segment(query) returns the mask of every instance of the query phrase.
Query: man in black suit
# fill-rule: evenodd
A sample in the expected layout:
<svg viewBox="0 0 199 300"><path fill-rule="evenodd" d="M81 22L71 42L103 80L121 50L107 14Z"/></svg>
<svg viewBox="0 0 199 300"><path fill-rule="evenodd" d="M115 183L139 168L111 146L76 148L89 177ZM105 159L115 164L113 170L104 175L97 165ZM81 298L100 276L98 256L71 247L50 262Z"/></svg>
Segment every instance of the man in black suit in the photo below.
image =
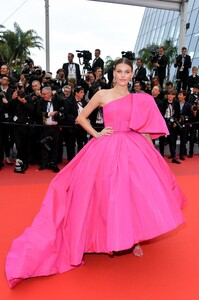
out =
<svg viewBox="0 0 199 300"><path fill-rule="evenodd" d="M69 127L63 127L63 137L66 145L67 153L67 157L68 161L70 161L74 158L76 153L75 149L76 147L76 142L77 144L77 152L79 152L87 141L87 134L85 130L79 125L76 123L76 119L78 115L86 105L87 103L84 98L84 88L80 86L77 86L74 91L74 96L71 97L65 101L64 102L64 116L63 124Z"/></svg>
<svg viewBox="0 0 199 300"><path fill-rule="evenodd" d="M44 125L41 129L41 164L38 170L43 170L47 168L51 169L55 172L59 172L59 169L57 165L58 155L58 151L59 135L60 129L56 125L58 124L59 120L60 113L60 109L63 105L63 101L60 95L57 94L53 95L51 87L43 87L41 94L42 99L37 103L37 108L36 112L38 116L38 120L40 117L40 123Z"/></svg>
<svg viewBox="0 0 199 300"><path fill-rule="evenodd" d="M193 89L194 85L199 84L199 75L197 74L198 72L198 68L194 66L193 68L192 66L192 75L189 76L187 82L189 92L191 89L192 87Z"/></svg>
<svg viewBox="0 0 199 300"><path fill-rule="evenodd" d="M181 163L176 157L176 145L178 133L178 129L177 125L179 121L180 117L180 105L179 101L175 99L176 95L176 91L173 90L168 92L167 99L163 99L163 115L165 119L170 135L169 134L168 138L170 153L171 155L168 157L172 159L172 163L180 164Z"/></svg>
<svg viewBox="0 0 199 300"><path fill-rule="evenodd" d="M95 49L95 60L94 58L92 66L92 70L94 73L97 67L101 67L102 71L102 74L104 74L104 61L100 58L101 50L99 49Z"/></svg>
<svg viewBox="0 0 199 300"><path fill-rule="evenodd" d="M164 47L162 46L160 47L159 48L159 54L158 59L157 61L153 63L153 65L155 68L155 75L158 76L159 80L159 82L162 89L163 87L163 83L166 76L166 69L167 61L164 51Z"/></svg>
<svg viewBox="0 0 199 300"><path fill-rule="evenodd" d="M72 53L68 53L68 63L64 63L62 67L62 70L63 68L65 72L65 76L68 81L68 78L75 78L78 85L81 79L81 76L79 64L73 62L74 56L74 54Z"/></svg>
<svg viewBox="0 0 199 300"><path fill-rule="evenodd" d="M185 156L187 152L186 147L187 140L188 134L188 128L186 125L186 123L190 120L191 116L191 104L185 101L187 95L186 91L181 90L178 94L178 98L180 105L180 121L181 127L179 128L180 142L180 151L179 156L180 154L180 160L185 160Z"/></svg>
<svg viewBox="0 0 199 300"><path fill-rule="evenodd" d="M137 58L137 59L136 63L137 67L135 70L134 77L134 82L140 82L142 90L146 89L145 88L145 81L149 81L149 80L146 75L146 70L143 66L143 63L141 58Z"/></svg>
<svg viewBox="0 0 199 300"><path fill-rule="evenodd" d="M161 90L162 89L158 86L154 86L152 89L152 97L153 97L158 108L161 114L163 115L163 102L159 97ZM164 157L164 150L165 136L161 136L160 138L159 136L159 149L162 156Z"/></svg>
<svg viewBox="0 0 199 300"><path fill-rule="evenodd" d="M182 90L186 90L187 86L187 83L189 75L189 68L191 68L191 58L188 54L187 56L187 51L186 47L182 47L182 54L176 57L176 61L174 65L175 68L177 68L177 75L176 77L178 80L177 90L180 91L182 88Z"/></svg>

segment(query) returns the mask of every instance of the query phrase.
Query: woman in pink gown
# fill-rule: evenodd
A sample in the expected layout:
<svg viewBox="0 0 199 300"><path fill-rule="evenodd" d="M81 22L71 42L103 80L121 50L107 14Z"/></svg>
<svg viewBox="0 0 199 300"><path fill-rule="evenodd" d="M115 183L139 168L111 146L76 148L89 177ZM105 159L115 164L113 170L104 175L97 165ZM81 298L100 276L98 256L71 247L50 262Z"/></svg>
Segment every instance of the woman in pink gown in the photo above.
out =
<svg viewBox="0 0 199 300"><path fill-rule="evenodd" d="M185 198L167 164L159 153L154 147L150 140L169 133L166 125L152 97L144 93L138 94L128 94L128 83L133 76L131 63L125 57L116 62L114 73L116 84L113 89L99 91L95 95L77 118L77 122L85 128L93 137L90 141L76 156L53 180L50 185L41 208L30 227L26 229L22 235L13 241L11 248L6 261L6 274L10 287L15 287L22 279L38 276L44 276L68 271L81 264L84 253L94 252L99 253L103 252L107 253L129 249L141 241L153 238L174 229L185 221L181 211L186 202ZM103 107L105 127L100 133L92 128L87 119L91 112L98 106Z"/></svg>

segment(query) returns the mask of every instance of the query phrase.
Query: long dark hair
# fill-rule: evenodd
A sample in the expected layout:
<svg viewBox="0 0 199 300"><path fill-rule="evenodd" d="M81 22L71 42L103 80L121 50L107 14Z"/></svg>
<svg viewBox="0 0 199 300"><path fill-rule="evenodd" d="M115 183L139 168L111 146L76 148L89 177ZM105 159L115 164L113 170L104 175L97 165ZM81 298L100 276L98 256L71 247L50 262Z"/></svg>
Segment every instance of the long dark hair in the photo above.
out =
<svg viewBox="0 0 199 300"><path fill-rule="evenodd" d="M123 57L119 59L115 62L114 67L114 71L116 67L116 66L122 63L125 64L127 64L132 70L133 72L133 67L132 62L127 58Z"/></svg>

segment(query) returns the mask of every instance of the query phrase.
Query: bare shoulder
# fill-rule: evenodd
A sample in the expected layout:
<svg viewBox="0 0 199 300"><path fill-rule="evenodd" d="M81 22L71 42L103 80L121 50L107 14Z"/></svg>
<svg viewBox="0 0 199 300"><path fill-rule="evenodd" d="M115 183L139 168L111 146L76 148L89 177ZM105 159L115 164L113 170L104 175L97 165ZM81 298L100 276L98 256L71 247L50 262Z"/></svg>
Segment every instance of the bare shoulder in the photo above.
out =
<svg viewBox="0 0 199 300"><path fill-rule="evenodd" d="M91 100L97 102L98 102L98 104L99 106L103 106L107 103L110 98L111 93L111 89L107 90L108 89L102 89L97 92L95 94L92 98Z"/></svg>

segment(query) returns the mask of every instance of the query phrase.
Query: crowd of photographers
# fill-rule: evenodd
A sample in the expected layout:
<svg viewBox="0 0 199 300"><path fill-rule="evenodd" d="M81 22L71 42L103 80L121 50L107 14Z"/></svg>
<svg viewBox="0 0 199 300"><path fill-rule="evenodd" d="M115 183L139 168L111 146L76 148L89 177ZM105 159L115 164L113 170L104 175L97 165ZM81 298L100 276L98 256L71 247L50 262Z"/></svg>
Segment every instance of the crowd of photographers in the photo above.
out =
<svg viewBox="0 0 199 300"><path fill-rule="evenodd" d="M81 75L80 65L74 62L74 53L68 53L68 61L62 67L57 70L55 79L51 73L43 71L40 66L34 66L34 62L30 59L26 60L19 79L11 73L6 64L1 65L0 84L0 171L5 164L14 165L14 173L25 173L30 163L38 165L38 170L50 169L54 172L59 172L59 165L63 160L63 144L66 148L67 160L72 160L75 155L87 142L90 138L81 126L76 123L76 118L86 104L99 89L107 89L114 86L113 69L109 69L107 74L108 80L104 76L104 63L100 56L100 49L96 49L94 61L89 65L93 55L88 51L77 51L79 60L83 58L83 70ZM167 61L163 46L157 51L153 51L150 59L153 65L153 73L148 76L140 58L136 58L136 66L133 79L129 84L129 91L133 93L145 92L151 94L166 122L170 133L168 137L159 138L159 151L164 156L165 145L169 143L170 155L173 163L180 164L186 155L191 158L194 153L194 144L198 142L199 116L199 82L198 69L193 66L191 76L188 71L191 67L191 60L184 47L181 55L176 57L175 67L177 68L177 85L175 89L172 82L165 82ZM89 122L98 130L103 129L103 116L101 108L97 108L89 117ZM123 52L121 56L129 58L133 63L135 59L132 51ZM176 156L176 146L178 137L180 141L179 160ZM15 147L15 157L12 156Z"/></svg>

